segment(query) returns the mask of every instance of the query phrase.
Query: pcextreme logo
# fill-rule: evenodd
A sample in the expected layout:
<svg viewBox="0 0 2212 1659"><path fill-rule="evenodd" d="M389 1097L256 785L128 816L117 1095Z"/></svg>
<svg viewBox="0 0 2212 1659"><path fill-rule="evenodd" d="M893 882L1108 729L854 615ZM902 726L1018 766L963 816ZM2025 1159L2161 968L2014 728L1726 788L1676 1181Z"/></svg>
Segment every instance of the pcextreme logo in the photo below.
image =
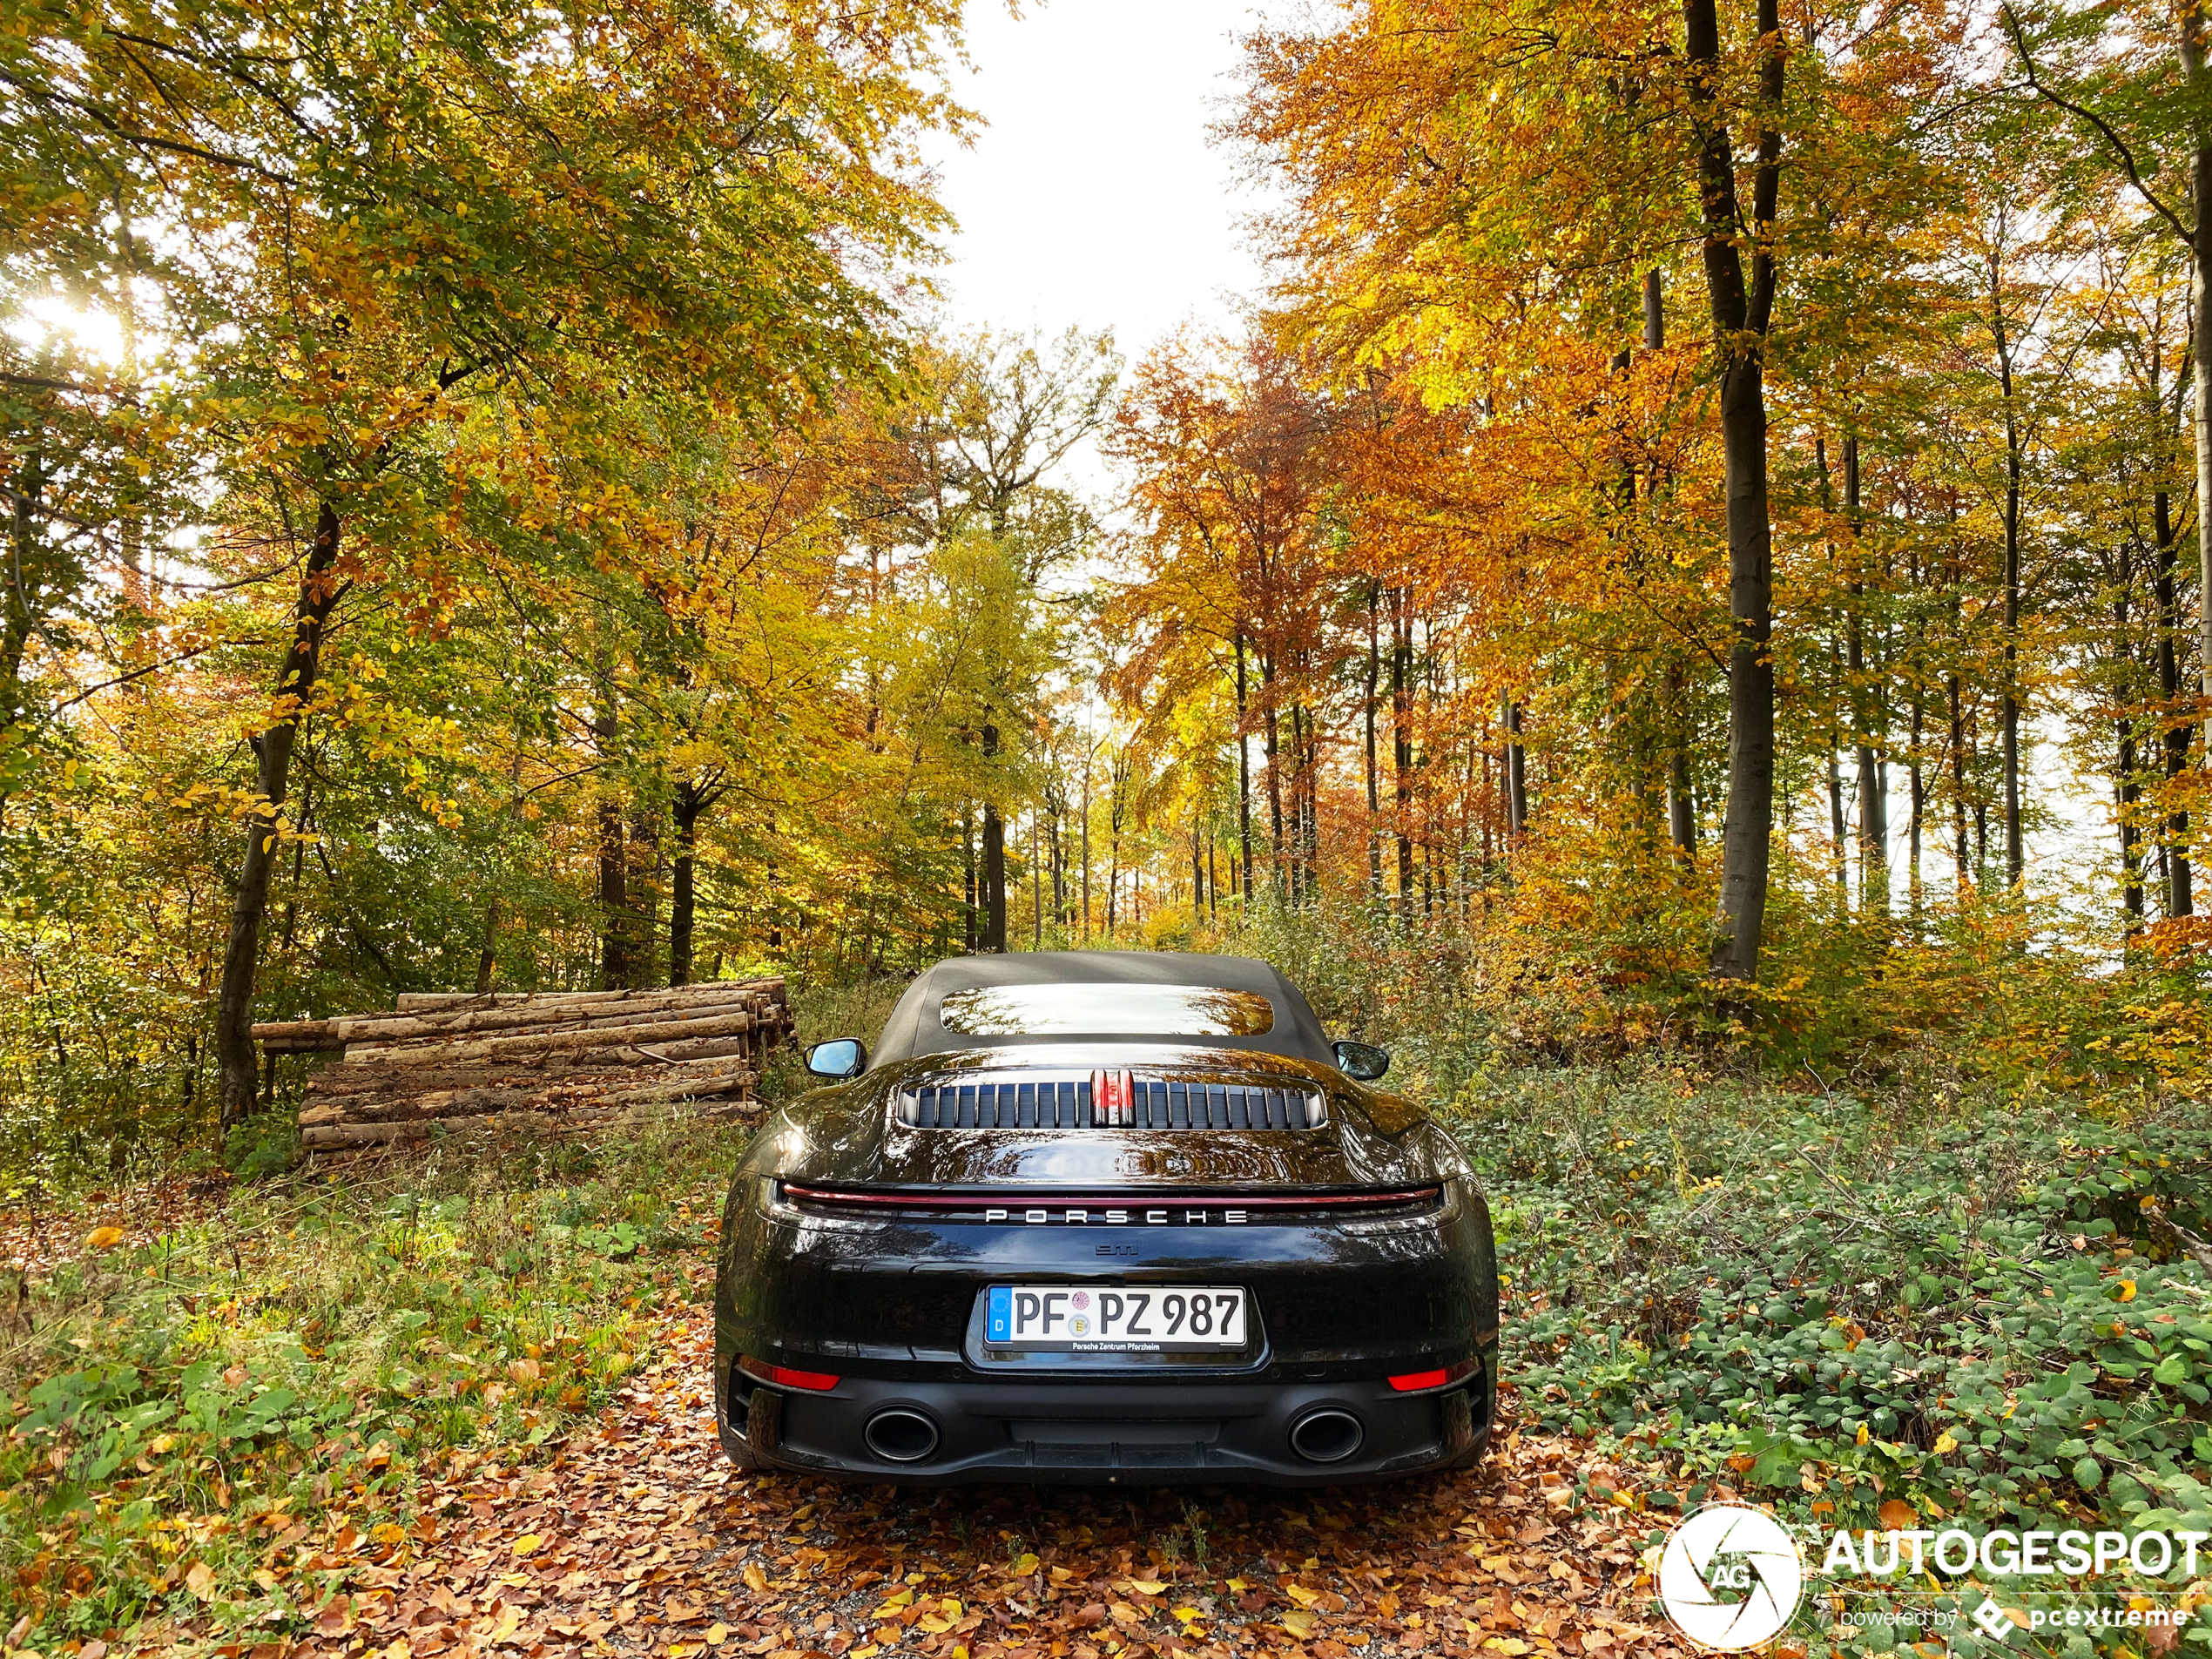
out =
<svg viewBox="0 0 2212 1659"><path fill-rule="evenodd" d="M1689 1640L1713 1651L1735 1652L1761 1646L1785 1629L1799 1607L1804 1588L1804 1565L1798 1544L1784 1525L1766 1512L1741 1504L1715 1503L1696 1509L1676 1526L1663 1547L1658 1574L1658 1595L1674 1624Z"/></svg>

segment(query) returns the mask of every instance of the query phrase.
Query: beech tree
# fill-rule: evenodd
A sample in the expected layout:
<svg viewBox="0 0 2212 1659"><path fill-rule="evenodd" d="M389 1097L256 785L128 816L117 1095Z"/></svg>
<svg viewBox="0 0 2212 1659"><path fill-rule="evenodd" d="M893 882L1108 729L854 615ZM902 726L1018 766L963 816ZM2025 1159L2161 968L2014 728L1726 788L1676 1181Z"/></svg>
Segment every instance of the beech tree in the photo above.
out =
<svg viewBox="0 0 2212 1659"><path fill-rule="evenodd" d="M710 13L682 6L565 16L525 8L36 10L28 32L10 31L0 70L30 118L17 164L81 145L78 172L108 200L128 179L130 212L161 234L196 239L170 326L199 330L195 408L240 496L232 514L282 524L298 585L271 703L252 732L256 769L216 1023L226 1120L244 1116L254 1096L250 1024L256 961L300 720L314 701L324 641L341 599L364 583L436 583L449 501L479 489L527 501L547 480L521 480L465 439L487 417L556 426L620 376L698 388L738 423L787 419L843 380L884 374L883 301L847 267L851 249L911 257L938 213L894 159L903 132L954 113L931 84L938 41L957 24L957 7L913 0L851 27L804 6ZM620 477L620 454L571 441L559 461L570 477L598 466Z"/></svg>

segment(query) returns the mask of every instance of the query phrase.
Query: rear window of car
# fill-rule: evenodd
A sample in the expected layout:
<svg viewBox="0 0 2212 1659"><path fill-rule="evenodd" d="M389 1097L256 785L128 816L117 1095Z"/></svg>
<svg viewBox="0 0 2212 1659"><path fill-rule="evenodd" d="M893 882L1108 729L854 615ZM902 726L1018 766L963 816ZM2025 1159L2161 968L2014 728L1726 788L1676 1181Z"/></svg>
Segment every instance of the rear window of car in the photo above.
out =
<svg viewBox="0 0 2212 1659"><path fill-rule="evenodd" d="M948 994L941 1001L938 1016L944 1030L968 1036L1082 1035L1087 1036L1252 1036L1271 1032L1275 1020L1270 999L1258 993L1218 988L1117 982L1057 982L980 988Z"/></svg>

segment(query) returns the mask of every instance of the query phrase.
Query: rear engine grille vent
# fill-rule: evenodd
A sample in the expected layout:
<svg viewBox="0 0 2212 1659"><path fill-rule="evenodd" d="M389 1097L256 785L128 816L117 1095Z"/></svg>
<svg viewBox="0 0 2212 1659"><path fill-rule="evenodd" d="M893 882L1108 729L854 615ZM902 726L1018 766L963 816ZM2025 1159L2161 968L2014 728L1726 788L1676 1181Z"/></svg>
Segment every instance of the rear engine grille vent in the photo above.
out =
<svg viewBox="0 0 2212 1659"><path fill-rule="evenodd" d="M1318 1128L1326 1120L1324 1096L1299 1089L1131 1078L1127 1073L1106 1072L1079 1076L1035 1076L1017 1081L927 1083L900 1095L899 1119L908 1125L929 1129L990 1129L1303 1130Z"/></svg>

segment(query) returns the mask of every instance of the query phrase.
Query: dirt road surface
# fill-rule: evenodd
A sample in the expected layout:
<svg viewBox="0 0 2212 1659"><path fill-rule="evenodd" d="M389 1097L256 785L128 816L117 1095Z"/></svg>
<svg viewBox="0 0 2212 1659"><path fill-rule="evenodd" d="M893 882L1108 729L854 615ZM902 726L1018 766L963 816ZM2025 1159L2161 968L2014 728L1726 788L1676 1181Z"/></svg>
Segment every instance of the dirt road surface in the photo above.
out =
<svg viewBox="0 0 2212 1659"><path fill-rule="evenodd" d="M1587 1463L1576 1441L1510 1434L1477 1472L1314 1494L1251 1490L982 1487L931 1492L733 1473L714 1439L710 1379L711 1320L702 1311L671 1321L655 1366L633 1377L609 1411L536 1467L482 1467L425 1487L421 1520L402 1535L362 1540L349 1530L298 1549L292 1574L352 1568L305 1636L251 1644L170 1629L156 1640L230 1659L425 1659L458 1654L664 1656L671 1659L1338 1659L1433 1654L1444 1659L1662 1659L1686 1649L1652 1613L1641 1558L1652 1529L1668 1521L1615 1472Z"/></svg>

